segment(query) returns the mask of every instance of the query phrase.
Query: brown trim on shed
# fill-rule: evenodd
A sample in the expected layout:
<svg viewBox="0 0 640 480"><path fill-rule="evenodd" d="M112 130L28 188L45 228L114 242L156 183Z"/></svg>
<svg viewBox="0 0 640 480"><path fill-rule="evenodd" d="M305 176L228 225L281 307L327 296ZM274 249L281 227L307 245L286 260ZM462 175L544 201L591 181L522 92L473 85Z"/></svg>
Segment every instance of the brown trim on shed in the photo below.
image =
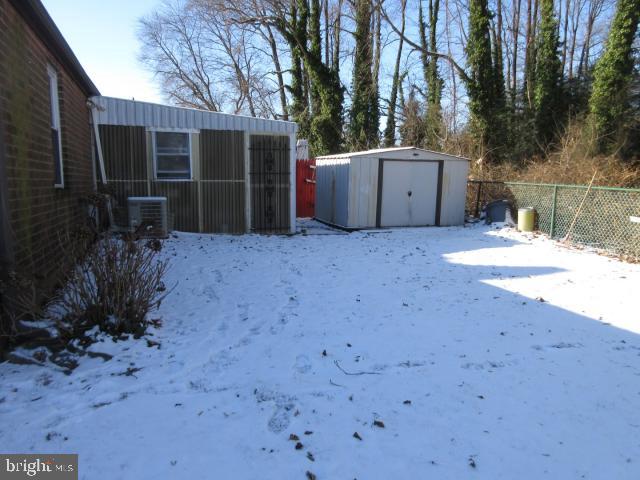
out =
<svg viewBox="0 0 640 480"><path fill-rule="evenodd" d="M444 161L440 160L438 163L438 169L437 190L436 205L435 222L435 226L440 226L441 222L441 207L442 201L443 179Z"/></svg>
<svg viewBox="0 0 640 480"><path fill-rule="evenodd" d="M377 190L376 211L376 227L379 228L381 227L381 209L382 199L383 177L384 159L380 157L378 168L378 186Z"/></svg>

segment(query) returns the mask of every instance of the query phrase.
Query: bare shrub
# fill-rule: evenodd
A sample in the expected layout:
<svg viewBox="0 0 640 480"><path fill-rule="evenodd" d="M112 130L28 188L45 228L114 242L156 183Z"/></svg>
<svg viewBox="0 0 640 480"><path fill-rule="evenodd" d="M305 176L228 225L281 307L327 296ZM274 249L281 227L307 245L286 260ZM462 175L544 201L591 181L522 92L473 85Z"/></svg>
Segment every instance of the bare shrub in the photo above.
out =
<svg viewBox="0 0 640 480"><path fill-rule="evenodd" d="M76 260L77 266L68 273L67 285L60 295L60 304L66 313L60 324L61 333L68 338L78 337L87 330L97 326L103 331L115 336L126 334L143 335L149 322L146 315L158 308L168 292L162 280L168 268L168 261L158 259L159 248L151 248L143 243L125 239L119 239L109 235L87 247L80 241L70 241L71 247L67 248L67 254Z"/></svg>
<svg viewBox="0 0 640 480"><path fill-rule="evenodd" d="M11 271L2 279L0 279L0 336L8 340L9 345L15 344L21 332L20 325L22 321L41 318L43 310L39 298L35 283L31 278L20 274L15 271Z"/></svg>
<svg viewBox="0 0 640 480"><path fill-rule="evenodd" d="M574 119L567 127L564 134L560 139L554 150L549 151L546 155L531 158L520 164L509 162L491 164L475 161L471 162L470 178L478 180L519 181L523 182L584 185L589 183L593 175L597 172L594 182L597 186L640 187L640 164L623 160L616 155L597 155L593 153L597 138L586 122Z"/></svg>

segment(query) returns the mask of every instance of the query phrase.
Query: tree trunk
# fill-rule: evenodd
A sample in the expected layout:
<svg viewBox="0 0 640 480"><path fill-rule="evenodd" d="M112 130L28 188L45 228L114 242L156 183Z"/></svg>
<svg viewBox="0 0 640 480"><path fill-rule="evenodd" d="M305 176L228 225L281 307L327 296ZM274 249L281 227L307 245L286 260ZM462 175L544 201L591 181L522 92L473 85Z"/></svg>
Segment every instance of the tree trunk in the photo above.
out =
<svg viewBox="0 0 640 480"><path fill-rule="evenodd" d="M323 0L323 6L325 21L324 37L325 47L325 63L328 67L330 64L330 56L329 33L329 26L330 22L328 4L328 0Z"/></svg>
<svg viewBox="0 0 640 480"><path fill-rule="evenodd" d="M399 38L399 43L394 70L390 95L389 100L389 105L387 115L387 122L384 134L384 147L391 147L395 145L396 119L396 108L399 84L401 59L404 40L403 36L405 31L406 18L405 14L406 8L406 0L401 0L401 34Z"/></svg>
<svg viewBox="0 0 640 480"><path fill-rule="evenodd" d="M523 81L524 85L524 95L528 106L531 107L530 82L530 78L532 67L532 24L534 20L532 18L532 0L527 0L527 22L525 50L525 54L524 77Z"/></svg>
<svg viewBox="0 0 640 480"><path fill-rule="evenodd" d="M279 95L282 112L282 120L289 121L288 108L285 87L278 51L276 41L270 26L266 25L267 34L276 73L279 90Z"/></svg>
<svg viewBox="0 0 640 480"><path fill-rule="evenodd" d="M563 46L562 57L562 68L563 78L566 70L567 51L568 43L568 37L567 39L569 20L569 15L571 0L565 0L565 11L563 29L563 33L562 42Z"/></svg>
<svg viewBox="0 0 640 480"><path fill-rule="evenodd" d="M374 14L372 7L371 0L357 0L355 4L355 50L353 72L353 95L350 116L350 147L357 150L372 148L377 145L378 123L378 104L375 89L375 81L372 74L374 66L373 36L371 30Z"/></svg>
<svg viewBox="0 0 640 480"><path fill-rule="evenodd" d="M343 0L339 0L337 6L336 17L334 21L333 36L333 51L332 70L337 73L339 72L340 52L341 44L340 40L341 28L341 19Z"/></svg>
<svg viewBox="0 0 640 480"><path fill-rule="evenodd" d="M518 63L518 55L520 18L521 4L521 0L514 0L513 23L513 56L511 68L512 68L511 79L511 100L512 108L515 109L516 102Z"/></svg>
<svg viewBox="0 0 640 480"><path fill-rule="evenodd" d="M321 12L319 0L310 0L311 6L309 21L309 29L308 33L309 43L309 53L314 57L318 59L322 63L321 40L321 33L320 28L321 18ZM310 91L312 115L317 115L321 108L320 87L315 80L310 79Z"/></svg>

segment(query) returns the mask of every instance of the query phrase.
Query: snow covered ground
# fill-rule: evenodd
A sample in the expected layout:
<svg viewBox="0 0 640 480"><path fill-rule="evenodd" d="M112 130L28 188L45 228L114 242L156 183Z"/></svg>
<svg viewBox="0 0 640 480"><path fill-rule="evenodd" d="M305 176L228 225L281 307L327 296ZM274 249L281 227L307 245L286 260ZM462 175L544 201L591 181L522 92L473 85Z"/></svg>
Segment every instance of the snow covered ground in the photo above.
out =
<svg viewBox="0 0 640 480"><path fill-rule="evenodd" d="M345 234L309 224L308 234L289 237L179 234L165 243L163 253L173 260L167 284L179 283L157 314L164 323L148 336L162 345L148 348L146 341L102 342L91 349L116 355L111 361L85 357L72 375L64 375L58 367L0 364L0 451L79 453L81 479L213 478L218 479L306 479L310 472L319 479L541 479L640 479L640 266L562 247L546 239L486 227L410 229Z"/></svg>

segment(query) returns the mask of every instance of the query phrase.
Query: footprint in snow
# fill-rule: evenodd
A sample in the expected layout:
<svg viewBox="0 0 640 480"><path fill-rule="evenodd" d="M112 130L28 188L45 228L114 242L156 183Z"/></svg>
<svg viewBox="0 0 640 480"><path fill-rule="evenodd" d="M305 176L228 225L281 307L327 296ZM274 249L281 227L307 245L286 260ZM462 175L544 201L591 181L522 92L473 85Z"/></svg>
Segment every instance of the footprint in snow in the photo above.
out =
<svg viewBox="0 0 640 480"><path fill-rule="evenodd" d="M249 305L245 303L241 304L237 304L238 311L238 319L243 322L249 319Z"/></svg>
<svg viewBox="0 0 640 480"><path fill-rule="evenodd" d="M296 357L296 361L294 365L294 369L299 373L303 374L308 372L312 369L312 365L310 359L307 355L301 354Z"/></svg>
<svg viewBox="0 0 640 480"><path fill-rule="evenodd" d="M202 294L207 297L210 301L219 301L220 299L212 285L205 285L202 290Z"/></svg>
<svg viewBox="0 0 640 480"><path fill-rule="evenodd" d="M256 389L254 392L256 399L259 404L265 402L271 402L275 403L275 411L269 420L267 425L268 429L274 433L280 433L289 427L291 415L293 414L295 407L295 397L291 397L277 392L265 391Z"/></svg>

